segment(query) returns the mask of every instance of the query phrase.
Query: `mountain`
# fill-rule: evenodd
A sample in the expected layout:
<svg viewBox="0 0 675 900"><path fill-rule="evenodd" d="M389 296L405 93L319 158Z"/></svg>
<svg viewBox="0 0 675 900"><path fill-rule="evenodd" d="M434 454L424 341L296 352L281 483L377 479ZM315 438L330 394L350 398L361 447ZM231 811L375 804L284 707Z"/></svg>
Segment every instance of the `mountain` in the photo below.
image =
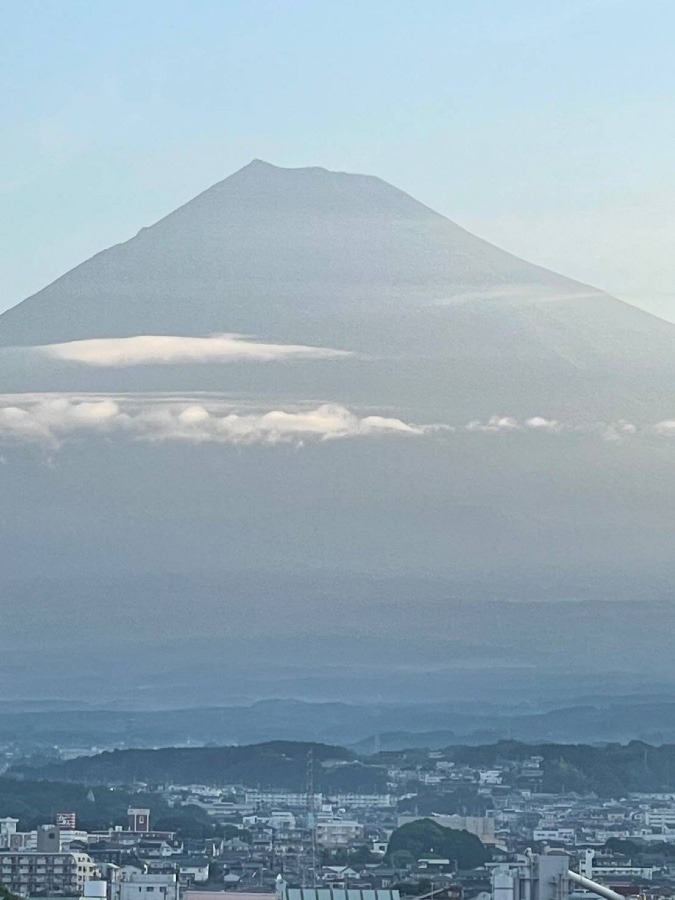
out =
<svg viewBox="0 0 675 900"><path fill-rule="evenodd" d="M161 366L92 372L34 355L16 371L6 361L26 358L6 353L4 375L12 390L53 386L68 390L163 389L226 389L309 398L338 397L347 402L425 407L431 414L493 414L500 405L526 414L539 404L551 414L600 415L604 408L621 415L667 415L669 401L652 370L656 365L672 374L675 355L675 327L596 290L512 256L477 237L377 177L330 172L320 168L284 169L256 160L124 243L102 251L0 317L0 346L28 346L142 335L204 336L217 333L250 334L260 340L350 351L350 358L273 370L269 367L232 367L224 374L221 366Z"/></svg>
<svg viewBox="0 0 675 900"><path fill-rule="evenodd" d="M444 305L490 302L493 307L547 302L587 301L586 306L613 306L616 317L627 312L599 292L513 257L473 235L378 178L312 169L282 169L256 160L128 241L98 254L0 317L0 339L4 345L44 344L90 337L112 337L142 334L207 334L217 332L259 333L271 337L334 339L333 324L344 330L356 322L434 310L440 323ZM629 317L657 340L663 326L632 309ZM391 334L360 335L370 349L384 349ZM415 339L428 342L432 335L421 333Z"/></svg>
<svg viewBox="0 0 675 900"><path fill-rule="evenodd" d="M121 245L103 251L0 317L0 600L0 677L8 697L73 698L136 708L244 703L271 696L354 701L548 697L579 693L673 692L675 674L669 642L675 615L672 560L675 556L675 327L603 293L504 253L378 178L308 169L282 169L257 160ZM411 730L396 721L386 731Z"/></svg>

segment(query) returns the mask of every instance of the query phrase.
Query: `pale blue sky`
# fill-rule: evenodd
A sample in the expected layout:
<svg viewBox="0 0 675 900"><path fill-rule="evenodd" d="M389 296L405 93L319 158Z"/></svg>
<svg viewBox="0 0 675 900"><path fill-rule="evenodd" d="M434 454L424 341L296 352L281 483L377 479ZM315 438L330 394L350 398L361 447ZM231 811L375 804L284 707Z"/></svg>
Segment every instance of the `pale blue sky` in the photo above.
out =
<svg viewBox="0 0 675 900"><path fill-rule="evenodd" d="M2 239L0 310L9 307L103 247L121 241L255 157L288 166L314 165L378 174L484 237L527 258L596 285L675 320L675 63L674 59L675 5L671 0L406 0L340 0L134 0L0 0L2 31L0 39L0 191Z"/></svg>

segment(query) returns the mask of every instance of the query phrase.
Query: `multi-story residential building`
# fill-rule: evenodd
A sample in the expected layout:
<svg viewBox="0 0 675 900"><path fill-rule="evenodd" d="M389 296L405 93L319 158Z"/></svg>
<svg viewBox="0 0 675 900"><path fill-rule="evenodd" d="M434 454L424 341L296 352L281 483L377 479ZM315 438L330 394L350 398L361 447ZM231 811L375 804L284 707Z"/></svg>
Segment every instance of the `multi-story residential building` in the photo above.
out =
<svg viewBox="0 0 675 900"><path fill-rule="evenodd" d="M318 821L315 827L315 834L317 843L325 847L346 847L364 837L364 829L363 825L355 821L344 820L340 819L334 819L326 821Z"/></svg>
<svg viewBox="0 0 675 900"><path fill-rule="evenodd" d="M576 833L574 829L568 828L541 827L533 830L532 839L537 842L547 842L549 841L571 845L575 844L576 838Z"/></svg>
<svg viewBox="0 0 675 900"><path fill-rule="evenodd" d="M390 794L341 793L330 796L333 803L341 807L357 809L358 808L368 809L375 808L388 808L396 805L396 798Z"/></svg>
<svg viewBox="0 0 675 900"><path fill-rule="evenodd" d="M63 853L59 852L53 853L30 851L28 852L0 852L0 882L13 893L25 896L39 893L47 895L79 896L83 893L86 882L94 877L97 868L88 854L71 852Z"/></svg>
<svg viewBox="0 0 675 900"><path fill-rule="evenodd" d="M479 783L482 785L500 785L502 782L503 774L501 769L491 769L487 770L479 770Z"/></svg>
<svg viewBox="0 0 675 900"><path fill-rule="evenodd" d="M89 833L85 831L77 829L68 829L58 828L60 844L59 850L66 851L70 849L71 844L76 843L87 844L89 841Z"/></svg>
<svg viewBox="0 0 675 900"><path fill-rule="evenodd" d="M294 829L296 826L296 817L289 811L273 811L269 817L268 824L275 829Z"/></svg>
<svg viewBox="0 0 675 900"><path fill-rule="evenodd" d="M654 809L650 810L645 813L645 824L651 828L656 828L675 829L675 808L664 808L662 809Z"/></svg>
<svg viewBox="0 0 675 900"><path fill-rule="evenodd" d="M245 803L252 805L261 805L279 807L304 808L307 804L307 796L305 793L284 791L261 791L255 790L245 792ZM324 800L322 794L317 793L314 798L315 805L320 806Z"/></svg>
<svg viewBox="0 0 675 900"><path fill-rule="evenodd" d="M331 803L340 807L351 808L385 808L394 807L397 798L390 794L347 793L331 794L330 799L321 793L315 793L314 798L315 809L320 809L322 805L330 800ZM303 809L307 807L307 794L298 792L276 791L245 791L245 804L255 806L268 806L279 808L285 807Z"/></svg>
<svg viewBox="0 0 675 900"><path fill-rule="evenodd" d="M217 820L227 820L233 815L240 811L240 807L230 801L223 801L219 799L203 798L199 798L192 800L188 798L181 805L188 805L197 806L204 810L208 815ZM253 809L253 803L250 808Z"/></svg>
<svg viewBox="0 0 675 900"><path fill-rule="evenodd" d="M178 876L175 872L167 873L145 874L129 869L124 871L121 879L110 884L110 900L180 900L180 888Z"/></svg>
<svg viewBox="0 0 675 900"><path fill-rule="evenodd" d="M654 866L635 866L629 862L621 864L603 862L595 864L594 859L596 855L594 849L587 849L580 860L579 867L580 874L587 878L601 881L615 877L634 879L636 878L649 881L653 880L655 870Z"/></svg>

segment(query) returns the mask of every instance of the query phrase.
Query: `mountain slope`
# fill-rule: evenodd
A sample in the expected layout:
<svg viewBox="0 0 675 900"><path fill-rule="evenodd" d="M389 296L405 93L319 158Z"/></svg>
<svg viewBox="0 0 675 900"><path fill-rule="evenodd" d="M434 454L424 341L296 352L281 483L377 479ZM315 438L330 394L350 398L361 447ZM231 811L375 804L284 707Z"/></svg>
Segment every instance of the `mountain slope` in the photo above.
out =
<svg viewBox="0 0 675 900"><path fill-rule="evenodd" d="M303 792L306 785L308 751L313 751L316 767L316 786L318 790L348 791L386 791L386 772L359 764L353 753L341 747L323 744L277 740L259 744L239 746L116 750L104 752L95 756L71 760L72 765L58 763L32 774L46 774L48 778L56 774L59 780L100 784L126 784L135 781L150 783L166 782L181 784L200 783L222 785L241 784L269 789L278 788ZM344 764L331 769L324 769L321 764L327 761L339 761Z"/></svg>
<svg viewBox="0 0 675 900"><path fill-rule="evenodd" d="M519 326L537 343L536 325L528 323L534 309L539 310L538 325L551 335L567 326L560 306L582 316L588 307L605 327L612 315L622 319L616 330L624 329L623 343L599 340L588 318L587 350L675 345L675 329L602 293L517 258L472 235L399 190L374 177L329 172L322 169L282 169L256 160L128 241L101 252L0 317L0 342L4 345L41 344L96 336L107 337L141 334L205 334L221 331L258 333L278 338L297 330L305 317L345 320L436 311L431 323L443 328L443 308L448 304L490 309L510 307L514 323L520 316L515 310L524 306L528 311ZM540 310L554 300L556 309ZM327 338L313 331L313 339Z"/></svg>
<svg viewBox="0 0 675 900"><path fill-rule="evenodd" d="M583 293L584 288L496 249L376 178L310 169L286 170L256 160L125 243L98 254L0 318L0 333L3 344L45 343L94 336L112 336L145 333L205 333L274 325L275 318L307 313L366 309L393 311L444 302L457 295L513 289L514 285L541 297L554 293Z"/></svg>
<svg viewBox="0 0 675 900"><path fill-rule="evenodd" d="M498 413L568 415L589 419L629 415L661 418L670 415L672 394L668 386L675 372L675 327L594 289L517 258L476 237L399 190L374 177L330 172L323 169L284 169L256 160L128 241L101 252L0 317L0 347L27 347L82 339L156 335L194 336L237 332L265 341L349 350L351 357L278 366L184 364L98 369L46 358L38 351L5 350L0 356L0 374L7 390L227 390L231 393L394 406L445 419Z"/></svg>

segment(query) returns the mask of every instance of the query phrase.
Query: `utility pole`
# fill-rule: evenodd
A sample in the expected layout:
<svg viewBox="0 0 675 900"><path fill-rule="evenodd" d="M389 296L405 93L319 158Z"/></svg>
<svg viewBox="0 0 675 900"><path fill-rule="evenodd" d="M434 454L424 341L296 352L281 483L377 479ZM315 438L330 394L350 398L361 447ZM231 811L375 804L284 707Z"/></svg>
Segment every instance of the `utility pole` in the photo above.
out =
<svg viewBox="0 0 675 900"><path fill-rule="evenodd" d="M317 883L316 872L316 839L315 816L315 798L314 775L314 751L312 747L307 755L306 796L307 820L307 825L310 831L312 887L316 888Z"/></svg>

